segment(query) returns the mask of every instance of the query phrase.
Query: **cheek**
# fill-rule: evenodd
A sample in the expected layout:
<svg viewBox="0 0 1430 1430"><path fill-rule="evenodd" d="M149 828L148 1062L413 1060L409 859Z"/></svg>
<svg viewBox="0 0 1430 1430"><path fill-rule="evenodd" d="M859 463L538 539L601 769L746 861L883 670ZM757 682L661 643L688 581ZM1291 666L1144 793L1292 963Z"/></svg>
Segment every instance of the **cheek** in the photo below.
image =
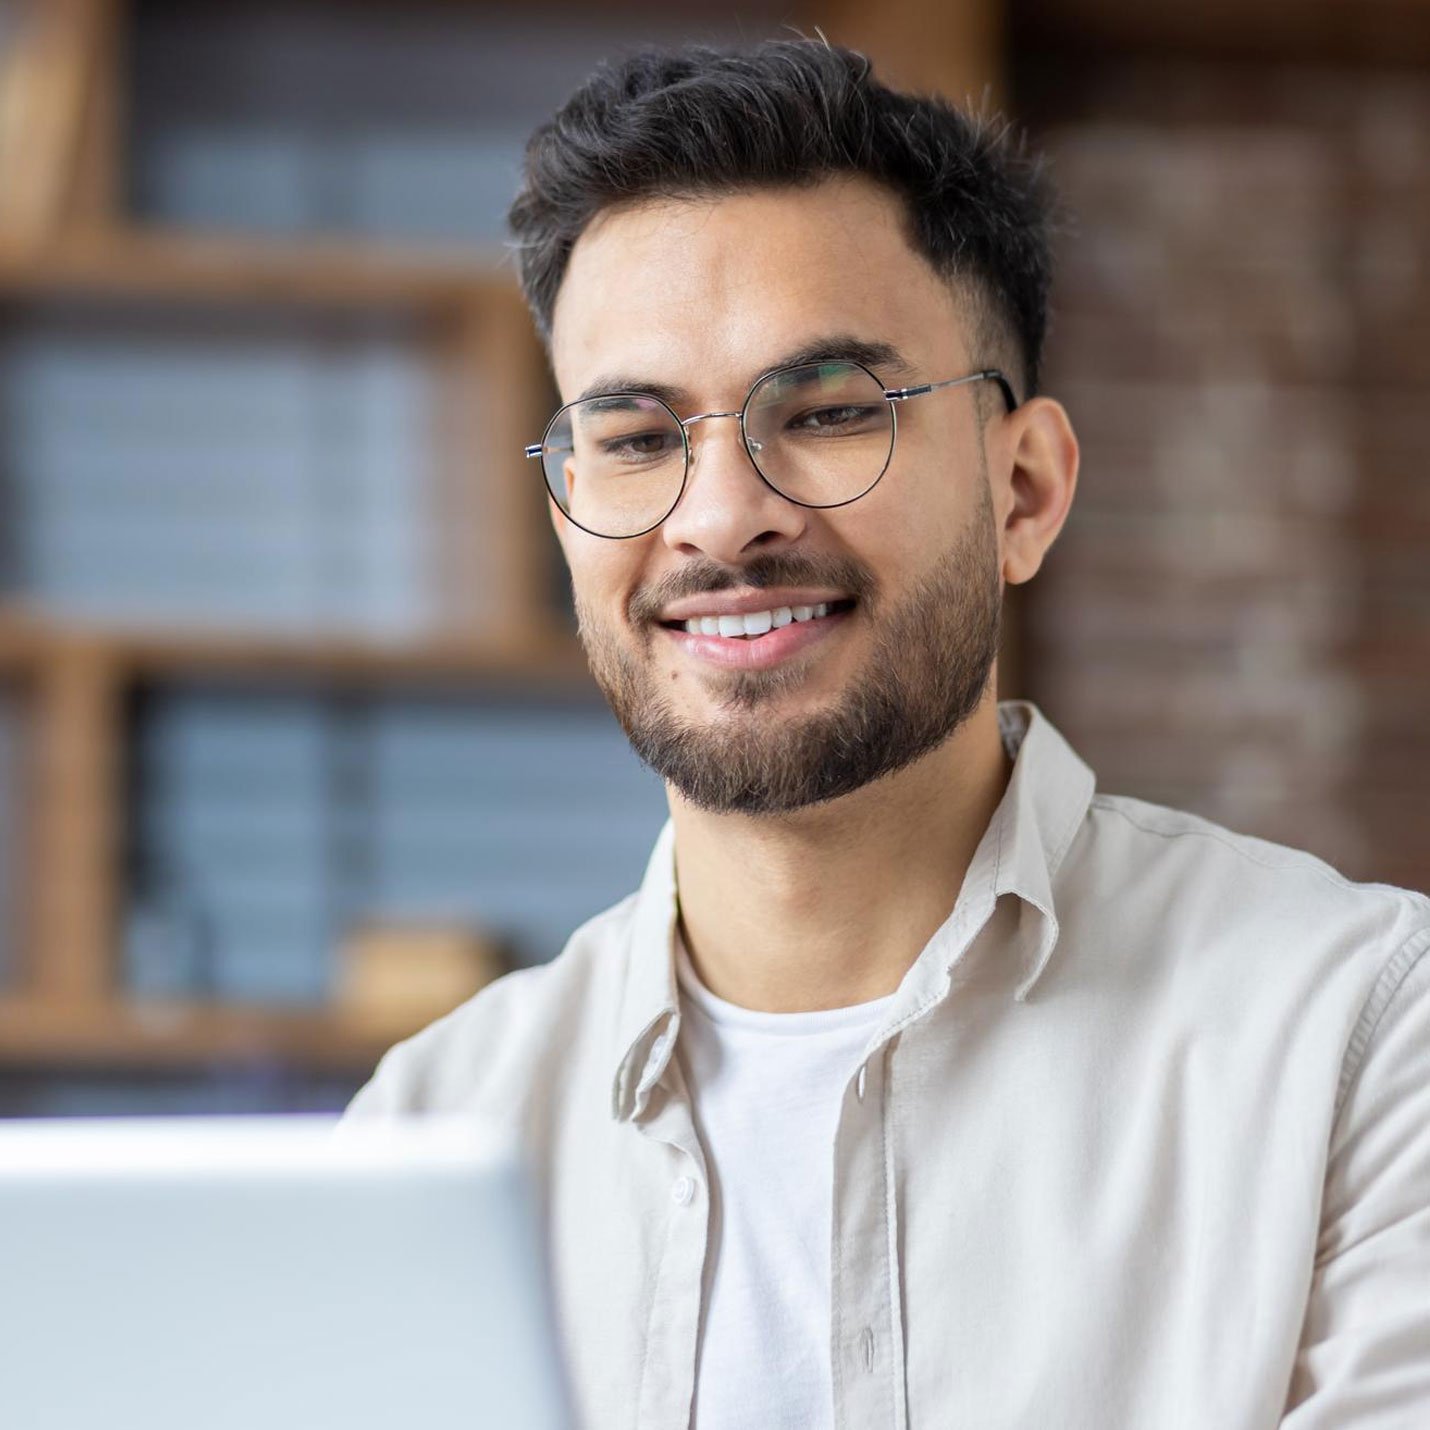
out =
<svg viewBox="0 0 1430 1430"><path fill-rule="evenodd" d="M577 601L589 610L592 616L606 623L624 618L629 597L637 589L642 562L640 552L629 549L638 543L602 540L567 524L561 540Z"/></svg>
<svg viewBox="0 0 1430 1430"><path fill-rule="evenodd" d="M909 491L910 483L891 479L892 472L867 495L848 506L827 512L827 524L838 547L864 566L880 590L894 592L926 565L944 537L944 522L940 513L928 511Z"/></svg>
<svg viewBox="0 0 1430 1430"><path fill-rule="evenodd" d="M877 575L896 584L928 567L963 538L980 502L981 469L964 471L942 450L924 440L907 440L901 430L894 461L879 484L863 498L842 511L841 535L868 560Z"/></svg>

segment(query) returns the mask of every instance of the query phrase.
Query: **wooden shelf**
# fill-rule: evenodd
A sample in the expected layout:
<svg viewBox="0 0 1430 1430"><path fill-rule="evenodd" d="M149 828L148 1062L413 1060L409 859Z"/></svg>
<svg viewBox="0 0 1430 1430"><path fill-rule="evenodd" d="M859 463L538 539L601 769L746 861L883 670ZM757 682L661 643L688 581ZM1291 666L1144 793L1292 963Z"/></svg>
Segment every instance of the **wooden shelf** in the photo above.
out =
<svg viewBox="0 0 1430 1430"><path fill-rule="evenodd" d="M590 681L576 637L558 631L508 638L442 636L390 642L354 636L322 635L312 636L182 628L111 628L0 610L0 672L29 672L57 655L84 654L104 664L119 679L241 678L286 680L303 679L359 683L464 682L486 679L574 687Z"/></svg>
<svg viewBox="0 0 1430 1430"><path fill-rule="evenodd" d="M360 1073L370 1070L388 1047L417 1028L377 1029L324 1012L160 1001L140 1001L66 1005L20 997L0 998L0 1068L179 1070L209 1066L283 1065L294 1069Z"/></svg>
<svg viewBox="0 0 1430 1430"><path fill-rule="evenodd" d="M340 240L241 238L137 229L103 229L47 237L43 242L0 233L0 297L8 300L71 299L77 296L229 306L265 304L290 308L393 311L410 317L442 320L488 302L512 305L520 300L514 271L493 256L436 249L424 252Z"/></svg>

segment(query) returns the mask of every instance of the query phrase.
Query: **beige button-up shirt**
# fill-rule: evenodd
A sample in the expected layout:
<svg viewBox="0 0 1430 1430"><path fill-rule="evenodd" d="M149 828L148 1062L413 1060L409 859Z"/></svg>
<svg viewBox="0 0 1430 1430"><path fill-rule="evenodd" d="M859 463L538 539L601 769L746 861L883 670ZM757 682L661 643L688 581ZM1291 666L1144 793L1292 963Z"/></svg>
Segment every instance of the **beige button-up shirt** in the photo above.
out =
<svg viewBox="0 0 1430 1430"><path fill-rule="evenodd" d="M1351 883L1312 855L1231 832L1190 814L1095 790L1093 773L1034 704L1003 701L998 718L1014 771L943 924L912 964L843 1095L834 1137L829 1346L837 1426L1049 1430L1349 1430L1430 1428L1430 899L1389 885ZM673 835L666 826L639 892L582 926L553 963L509 975L386 1056L349 1115L464 1109L514 1128L530 1155L553 1260L556 1300L577 1403L586 1426L673 1430L690 1425L712 1225L704 1159L674 1047L681 1015L672 969Z"/></svg>

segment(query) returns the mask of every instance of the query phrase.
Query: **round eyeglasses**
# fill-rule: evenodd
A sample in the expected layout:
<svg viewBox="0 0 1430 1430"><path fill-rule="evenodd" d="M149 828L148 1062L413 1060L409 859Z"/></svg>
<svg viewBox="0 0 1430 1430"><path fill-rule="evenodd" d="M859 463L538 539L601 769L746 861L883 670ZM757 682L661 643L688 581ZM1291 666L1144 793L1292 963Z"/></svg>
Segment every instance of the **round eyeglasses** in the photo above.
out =
<svg viewBox="0 0 1430 1430"><path fill-rule="evenodd" d="M820 509L846 505L865 495L880 481L891 460L897 429L895 404L933 392L981 381L996 382L1009 413L1018 407L1010 384L1002 372L990 368L941 382L887 390L873 372L853 359L806 364L772 371L756 381L739 412L710 412L682 419L664 402L650 393L618 391L585 398L562 407L549 423L542 441L525 448L525 457L541 459L546 485L554 502L573 523L591 535L625 540L652 532L672 512L683 494L690 466L689 426L716 418L738 418L744 447L759 476L778 494L799 505Z"/></svg>

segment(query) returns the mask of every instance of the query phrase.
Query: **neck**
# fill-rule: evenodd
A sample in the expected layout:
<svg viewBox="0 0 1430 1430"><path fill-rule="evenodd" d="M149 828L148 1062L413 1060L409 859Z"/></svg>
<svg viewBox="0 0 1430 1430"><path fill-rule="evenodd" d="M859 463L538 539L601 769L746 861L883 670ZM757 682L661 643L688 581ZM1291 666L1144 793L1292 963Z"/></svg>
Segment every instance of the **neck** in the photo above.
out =
<svg viewBox="0 0 1430 1430"><path fill-rule="evenodd" d="M703 983L720 998L751 1009L784 1012L836 1008L891 994L953 907L971 859L1007 786L1012 767L1002 745L992 696L941 746L903 770L837 800L782 816L717 814L695 808L671 793L682 931L693 964Z"/></svg>

